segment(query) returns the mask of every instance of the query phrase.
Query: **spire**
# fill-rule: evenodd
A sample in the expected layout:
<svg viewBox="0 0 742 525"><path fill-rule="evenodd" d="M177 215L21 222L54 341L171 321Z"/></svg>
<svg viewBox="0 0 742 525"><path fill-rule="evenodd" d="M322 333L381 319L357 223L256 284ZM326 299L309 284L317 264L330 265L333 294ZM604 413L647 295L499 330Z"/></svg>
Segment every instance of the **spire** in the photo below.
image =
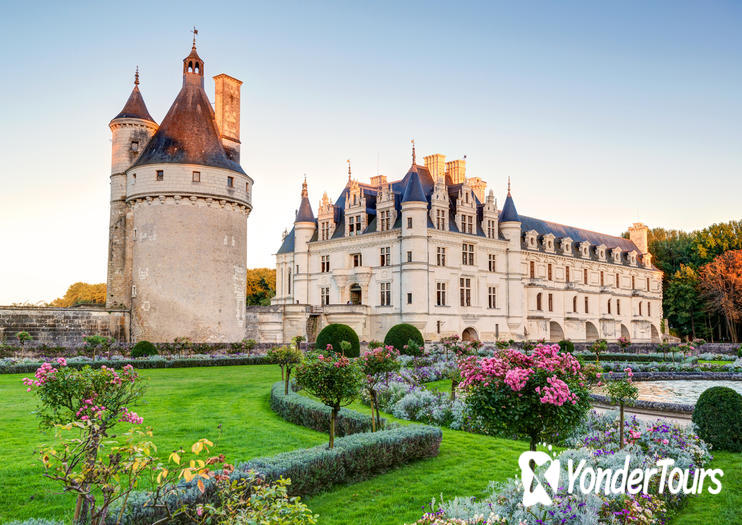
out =
<svg viewBox="0 0 742 525"><path fill-rule="evenodd" d="M183 83L184 87L188 83L192 83L199 85L203 88L204 84L204 63L196 51L196 35L198 34L198 30L194 27L192 31L193 35L193 42L191 51L187 57L183 61Z"/></svg>
<svg viewBox="0 0 742 525"><path fill-rule="evenodd" d="M134 86L130 95L123 108L113 120L124 118L135 118L155 122L149 113L140 91L139 88L139 71L137 65L135 72Z"/></svg>
<svg viewBox="0 0 742 525"><path fill-rule="evenodd" d="M306 174L302 186L301 197L301 201L300 206L297 212L295 222L314 222L314 217L310 201L309 202L307 186Z"/></svg>
<svg viewBox="0 0 742 525"><path fill-rule="evenodd" d="M347 159L348 169L348 183L352 182L351 181L351 160L349 159Z"/></svg>
<svg viewBox="0 0 742 525"><path fill-rule="evenodd" d="M415 140L413 139L411 140L412 148L412 165L414 166L416 163L416 157Z"/></svg>
<svg viewBox="0 0 742 525"><path fill-rule="evenodd" d="M521 222L513 200L510 189L510 179L508 176L508 193L500 217L500 222Z"/></svg>

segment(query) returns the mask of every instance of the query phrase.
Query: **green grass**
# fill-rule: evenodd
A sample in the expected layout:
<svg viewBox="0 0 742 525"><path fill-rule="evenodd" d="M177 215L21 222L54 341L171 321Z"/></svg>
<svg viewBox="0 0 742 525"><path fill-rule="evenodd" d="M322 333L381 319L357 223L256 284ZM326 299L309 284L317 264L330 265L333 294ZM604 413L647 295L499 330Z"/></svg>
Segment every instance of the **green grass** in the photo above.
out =
<svg viewBox="0 0 742 525"><path fill-rule="evenodd" d="M173 450L205 436L217 443L216 452L224 453L230 460L239 461L326 442L326 435L284 421L269 409L269 389L281 375L275 366L225 367L146 370L141 374L148 379L146 403L135 408L155 431L154 439L163 458ZM518 475L517 458L527 447L526 443L443 429L443 439L439 456L402 467L360 483L337 487L332 491L304 499L314 512L320 515L319 525L359 524L364 525L396 525L417 520L433 497L482 496L490 480L501 480ZM42 470L33 450L51 438L41 431L32 412L35 405L34 396L26 392L20 381L23 375L0 375L0 444L0 478L3 484L0 494L0 522L31 517L65 518L72 508L73 498L59 493L58 487L42 477ZM717 496L708 494L692 499L675 525L737 522L738 509L742 509L742 454L717 453L712 467L725 469L723 492ZM450 379L427 384L431 388L449 391ZM368 407L356 402L349 407L369 414ZM386 418L408 424L385 414Z"/></svg>
<svg viewBox="0 0 742 525"><path fill-rule="evenodd" d="M229 460L238 461L326 443L326 435L285 422L269 409L269 387L281 377L276 366L245 366L147 370L141 372L148 381L144 404L134 408L154 430L154 439L163 458L181 446L187 447L202 436L217 443L216 452L224 453ZM421 507L442 492L446 496L482 494L491 479L503 479L516 474L518 455L528 447L525 443L445 430L439 457L402 467L362 483L338 487L333 491L306 499L312 510L320 515L320 525L348 523L369 524L396 524L413 521L423 513ZM34 414L35 399L21 384L22 375L0 375L0 444L0 478L3 486L0 492L0 522L31 517L64 518L71 510L74 498L60 493L58 486L42 477L42 467L33 451L43 443L50 442L53 436L40 430ZM356 403L351 407L368 413L366 406Z"/></svg>
<svg viewBox="0 0 742 525"><path fill-rule="evenodd" d="M734 361L733 360L729 361L715 360L699 360L698 363L701 364L705 364L724 365L730 364Z"/></svg>
<svg viewBox="0 0 742 525"><path fill-rule="evenodd" d="M698 496L689 498L688 503L679 516L673 521L673 525L706 525L711 523L722 524L742 524L742 455L728 452L716 451L710 468L721 468L725 475L721 478L722 490L717 496L706 492Z"/></svg>

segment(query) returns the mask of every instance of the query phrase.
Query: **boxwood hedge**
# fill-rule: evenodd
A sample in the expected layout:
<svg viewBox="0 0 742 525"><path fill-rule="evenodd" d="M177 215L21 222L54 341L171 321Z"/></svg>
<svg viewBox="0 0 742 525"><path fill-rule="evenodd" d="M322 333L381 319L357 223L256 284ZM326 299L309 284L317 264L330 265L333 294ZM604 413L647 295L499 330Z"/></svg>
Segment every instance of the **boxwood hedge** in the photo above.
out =
<svg viewBox="0 0 742 525"><path fill-rule="evenodd" d="M346 352L346 357L358 357L360 353L360 344L358 336L354 330L349 326L344 324L335 323L325 326L317 336L315 348L319 350L325 350L329 343L335 352L341 352L341 341L348 341L351 345L350 351Z"/></svg>
<svg viewBox="0 0 742 525"><path fill-rule="evenodd" d="M331 408L315 400L290 391L288 395L284 394L284 382L277 382L272 386L270 399L271 409L287 421L325 433L329 432ZM370 432L372 427L370 416L345 408L341 408L336 421L335 436L343 436L363 432ZM292 382L292 389L296 388ZM382 428L385 423L382 419Z"/></svg>

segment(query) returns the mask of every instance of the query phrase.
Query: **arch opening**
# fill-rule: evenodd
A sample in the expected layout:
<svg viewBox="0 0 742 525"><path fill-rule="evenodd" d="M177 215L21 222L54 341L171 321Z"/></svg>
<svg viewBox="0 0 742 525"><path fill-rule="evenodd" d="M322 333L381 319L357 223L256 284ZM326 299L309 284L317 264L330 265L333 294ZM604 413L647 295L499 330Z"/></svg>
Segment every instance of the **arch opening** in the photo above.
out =
<svg viewBox="0 0 742 525"><path fill-rule="evenodd" d="M477 331L472 327L466 327L462 333L462 340L465 341L479 341L479 339Z"/></svg>
<svg viewBox="0 0 742 525"><path fill-rule="evenodd" d="M561 326L558 322L551 321L549 325L549 341L553 343L557 343L565 339L564 332Z"/></svg>
<svg viewBox="0 0 742 525"><path fill-rule="evenodd" d="M597 327L593 323L588 321L586 324L586 341L591 342L595 341L600 338L599 333Z"/></svg>

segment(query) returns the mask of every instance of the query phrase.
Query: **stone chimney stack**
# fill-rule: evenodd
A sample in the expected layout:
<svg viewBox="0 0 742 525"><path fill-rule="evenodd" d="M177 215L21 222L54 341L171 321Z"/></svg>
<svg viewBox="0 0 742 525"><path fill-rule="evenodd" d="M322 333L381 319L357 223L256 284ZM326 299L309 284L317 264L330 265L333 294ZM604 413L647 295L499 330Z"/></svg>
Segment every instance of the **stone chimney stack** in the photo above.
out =
<svg viewBox="0 0 742 525"><path fill-rule="evenodd" d="M424 157L425 166L429 171L434 182L437 182L439 178L445 176L445 155L439 154L435 154Z"/></svg>
<svg viewBox="0 0 742 525"><path fill-rule="evenodd" d="M445 163L446 169L446 174L451 178L452 184L460 184L465 182L465 170L466 161L462 159L451 161Z"/></svg>
<svg viewBox="0 0 742 525"><path fill-rule="evenodd" d="M649 252L648 247L648 227L642 223L634 223L629 229L630 240L636 245L641 254L645 254Z"/></svg>
<svg viewBox="0 0 742 525"><path fill-rule="evenodd" d="M215 116L222 143L229 158L238 163L240 162L240 95L241 81L225 74L220 74L214 77L215 85Z"/></svg>
<svg viewBox="0 0 742 525"><path fill-rule="evenodd" d="M486 182L478 177L472 177L467 180L467 184L470 186L481 203L485 203Z"/></svg>

